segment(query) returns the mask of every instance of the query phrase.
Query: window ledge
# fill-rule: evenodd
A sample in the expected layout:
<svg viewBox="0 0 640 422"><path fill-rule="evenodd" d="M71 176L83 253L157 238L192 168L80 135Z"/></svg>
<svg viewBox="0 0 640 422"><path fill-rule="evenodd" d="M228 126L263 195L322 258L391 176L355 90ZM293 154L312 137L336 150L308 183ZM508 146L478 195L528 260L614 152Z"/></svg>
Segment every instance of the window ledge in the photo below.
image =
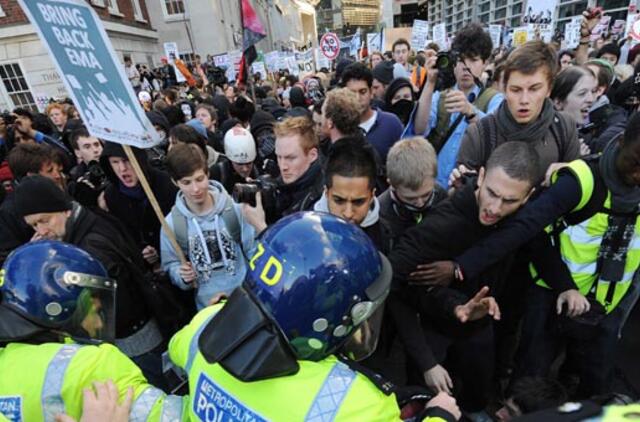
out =
<svg viewBox="0 0 640 422"><path fill-rule="evenodd" d="M140 17L136 16L135 19L137 22L142 23L148 23L148 22L144 17Z"/></svg>
<svg viewBox="0 0 640 422"><path fill-rule="evenodd" d="M185 15L186 14L183 13L179 14L165 15L165 22L171 22L180 21L184 21L185 19Z"/></svg>
<svg viewBox="0 0 640 422"><path fill-rule="evenodd" d="M124 17L124 14L117 10L109 9L109 11L110 15L118 17Z"/></svg>

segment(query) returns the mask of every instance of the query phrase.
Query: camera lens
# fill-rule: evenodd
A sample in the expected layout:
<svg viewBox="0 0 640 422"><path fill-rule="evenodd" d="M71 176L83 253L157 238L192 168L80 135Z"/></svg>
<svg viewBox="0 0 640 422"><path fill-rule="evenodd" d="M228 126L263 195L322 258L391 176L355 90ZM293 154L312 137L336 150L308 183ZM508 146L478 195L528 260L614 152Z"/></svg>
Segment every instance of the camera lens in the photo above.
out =
<svg viewBox="0 0 640 422"><path fill-rule="evenodd" d="M259 189L259 188L256 184L246 183L238 183L234 186L232 195L235 202L240 203L244 203L248 204L252 206L256 206L256 195Z"/></svg>

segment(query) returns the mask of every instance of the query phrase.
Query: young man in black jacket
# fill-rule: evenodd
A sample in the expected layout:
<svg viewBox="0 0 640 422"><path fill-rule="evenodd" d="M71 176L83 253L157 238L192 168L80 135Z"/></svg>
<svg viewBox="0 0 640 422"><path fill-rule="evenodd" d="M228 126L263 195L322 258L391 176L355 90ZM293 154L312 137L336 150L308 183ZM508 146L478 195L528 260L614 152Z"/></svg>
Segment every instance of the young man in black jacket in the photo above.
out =
<svg viewBox="0 0 640 422"><path fill-rule="evenodd" d="M15 193L15 210L35 231L32 241L43 239L58 240L78 246L91 254L103 264L111 279L117 280L116 299L117 312L115 317L116 337L115 344L138 365L149 380L156 385L163 386L162 375L162 358L164 340L157 323L146 306L139 283L144 282L136 277L132 265L137 265L140 269L144 266L140 252L129 238L124 236L120 230L109 221L99 216L73 201L49 179L42 176L29 176L22 180Z"/></svg>
<svg viewBox="0 0 640 422"><path fill-rule="evenodd" d="M422 283L420 274L415 273L415 266L458 254L492 232L501 220L516 212L529 198L538 179L539 157L533 148L525 143L508 142L495 149L485 168L480 169L477 185L469 179L462 189L433 209L421 224L406 231L389 256L393 268L395 288L402 301L414 311L405 313L398 326L407 351L423 372L426 384L437 391L453 391L454 387L449 370L460 376L464 387L459 397L462 408L470 412L481 412L486 405L493 375L493 333L491 321L484 317L464 326L459 323L474 319L488 312L465 314L465 305L470 298L480 298L488 292L486 288L477 293L482 286L494 287L505 276L508 265L496 265L482 275L481 279L464 280L447 287L435 287ZM415 330L420 322L423 330ZM497 309L490 310L496 318ZM443 367L446 358L448 370Z"/></svg>
<svg viewBox="0 0 640 422"><path fill-rule="evenodd" d="M387 179L390 187L378 197L381 215L388 223L394 239L398 238L407 229L421 223L430 210L436 205L448 197L446 191L436 183L437 162L435 150L427 140L421 137L414 137L399 141L391 148L387 157L386 169Z"/></svg>
<svg viewBox="0 0 640 422"><path fill-rule="evenodd" d="M121 145L106 141L100 160L102 168L111 182L104 192L106 210L122 222L131 237L135 240L147 263L151 265L159 265L160 223L143 189L139 179ZM169 213L174 204L178 190L166 173L151 167L148 163L145 151L137 148L132 149L165 216Z"/></svg>

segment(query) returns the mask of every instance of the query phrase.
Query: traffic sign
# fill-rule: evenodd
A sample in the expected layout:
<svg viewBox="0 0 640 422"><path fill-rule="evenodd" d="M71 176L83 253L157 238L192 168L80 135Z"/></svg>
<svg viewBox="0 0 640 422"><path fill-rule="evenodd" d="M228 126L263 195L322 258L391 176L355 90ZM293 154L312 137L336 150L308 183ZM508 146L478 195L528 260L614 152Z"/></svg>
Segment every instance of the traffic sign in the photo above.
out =
<svg viewBox="0 0 640 422"><path fill-rule="evenodd" d="M320 41L320 48L322 53L327 59L332 60L336 59L338 57L340 50L340 42L338 36L334 33L328 32L323 35Z"/></svg>

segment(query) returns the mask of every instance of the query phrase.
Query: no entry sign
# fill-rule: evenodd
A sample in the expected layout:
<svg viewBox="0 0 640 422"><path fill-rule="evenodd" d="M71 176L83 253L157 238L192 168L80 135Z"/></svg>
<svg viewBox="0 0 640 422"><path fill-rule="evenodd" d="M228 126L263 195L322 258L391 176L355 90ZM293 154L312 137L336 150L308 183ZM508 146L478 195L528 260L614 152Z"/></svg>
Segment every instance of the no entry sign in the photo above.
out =
<svg viewBox="0 0 640 422"><path fill-rule="evenodd" d="M336 59L338 57L340 50L340 42L338 36L334 33L328 32L323 35L320 41L320 48L323 54L327 59L332 60Z"/></svg>

